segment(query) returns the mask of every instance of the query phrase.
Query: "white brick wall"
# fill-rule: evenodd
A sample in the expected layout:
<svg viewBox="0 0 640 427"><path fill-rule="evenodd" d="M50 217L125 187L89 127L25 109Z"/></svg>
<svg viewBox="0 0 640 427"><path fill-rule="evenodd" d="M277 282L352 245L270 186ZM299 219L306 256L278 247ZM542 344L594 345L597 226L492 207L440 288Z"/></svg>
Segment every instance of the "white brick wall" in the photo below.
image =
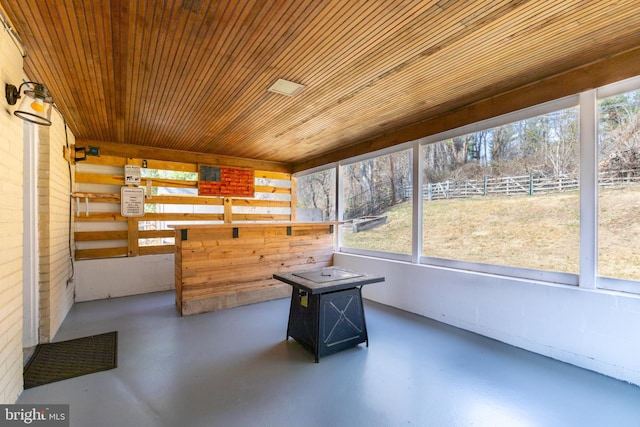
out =
<svg viewBox="0 0 640 427"><path fill-rule="evenodd" d="M69 236L69 173L67 161L63 158L63 149L66 145L64 121L55 110L52 114L52 127L39 127L39 169L38 173L40 261L40 342L48 342L52 340L73 303L74 284L67 285L67 280L71 275L68 240ZM70 146L76 143L74 136L69 129L67 133Z"/></svg>
<svg viewBox="0 0 640 427"><path fill-rule="evenodd" d="M23 317L23 195L23 156L24 122L12 114L17 106L9 106L3 94L0 98L0 267L0 361L0 404L15 402L23 388L23 354L22 341ZM48 342L53 338L73 303L74 287L66 284L71 272L68 245L69 176L67 163L63 156L63 148L66 144L64 121L55 110L52 114L52 127L38 127L40 140L38 174L39 231L40 307L40 342ZM23 61L20 52L5 30L0 35L0 84L9 83L19 86L23 78ZM74 135L68 131L69 143L74 144Z"/></svg>
<svg viewBox="0 0 640 427"><path fill-rule="evenodd" d="M23 121L12 115L15 107L9 106L2 91L0 102L0 266L0 340L0 403L14 403L23 388L22 372L23 366L22 339L22 283L23 177ZM20 53L6 31L1 31L0 36L0 84L10 83L18 86L22 79L22 59Z"/></svg>
<svg viewBox="0 0 640 427"><path fill-rule="evenodd" d="M492 338L515 346L635 384L640 386L640 340L636 325L640 325L640 299L637 295L603 290L582 289L576 286L561 285L453 269L406 263L337 252L334 256L334 265L383 276L386 282L365 286L362 293L365 298L411 312Z"/></svg>

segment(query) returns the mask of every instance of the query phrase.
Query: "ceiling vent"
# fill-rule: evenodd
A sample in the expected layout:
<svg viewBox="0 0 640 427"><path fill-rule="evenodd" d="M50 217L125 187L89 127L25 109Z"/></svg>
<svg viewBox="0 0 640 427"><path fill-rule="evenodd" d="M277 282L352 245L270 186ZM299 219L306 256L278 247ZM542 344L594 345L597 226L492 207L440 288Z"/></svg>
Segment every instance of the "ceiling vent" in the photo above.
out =
<svg viewBox="0 0 640 427"><path fill-rule="evenodd" d="M300 84L283 79L278 79L268 90L272 92L288 96L292 96L302 90L305 86Z"/></svg>

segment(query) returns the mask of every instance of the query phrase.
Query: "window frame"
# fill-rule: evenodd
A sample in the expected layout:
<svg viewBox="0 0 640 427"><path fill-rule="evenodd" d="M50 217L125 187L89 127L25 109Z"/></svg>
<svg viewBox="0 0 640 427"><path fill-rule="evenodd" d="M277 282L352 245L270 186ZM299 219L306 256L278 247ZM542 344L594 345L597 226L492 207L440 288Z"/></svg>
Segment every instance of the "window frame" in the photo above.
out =
<svg viewBox="0 0 640 427"><path fill-rule="evenodd" d="M338 182L336 186L338 195L336 206L338 213L337 219L340 223L344 222L344 192L342 174L345 167L367 160L392 154L397 152L413 150L411 152L412 159L410 163L411 173L414 178L415 164L415 141L411 141L406 143L401 144L381 150L350 158L337 163L337 168L336 175ZM415 228L412 228L412 254L407 254L379 251L374 250L348 247L342 245L343 236L342 227L338 227L338 252L358 255L375 257L407 262L413 262L415 258L414 250L415 242ZM415 202L415 178L412 185L414 197L411 203ZM412 213L412 225L414 225L413 220L415 216L415 205Z"/></svg>
<svg viewBox="0 0 640 427"><path fill-rule="evenodd" d="M412 236L412 254L408 255L345 247L341 245L341 232L339 227L337 252L381 258L448 269L469 270L477 273L509 277L519 279L579 287L585 289L627 292L640 294L640 281L636 281L598 276L597 271L598 195L597 170L598 118L597 109L599 100L619 94L640 89L640 75L611 84L470 124L464 126L330 164L299 172L295 176L300 176L326 169L336 168L336 217L339 223L343 221L344 202L343 197L342 167L399 151L412 150L413 197ZM476 132L572 107L578 107L580 158L580 261L579 273L565 273L439 258L422 255L423 228L422 223L422 187L423 147L428 144Z"/></svg>
<svg viewBox="0 0 640 427"><path fill-rule="evenodd" d="M519 267L507 266L433 257L422 255L422 250L419 254L419 263L446 268L466 270L482 273L489 274L575 286L579 285L579 275L574 273L556 272ZM539 116L561 110L575 107L579 105L579 95L572 95L555 100L464 126L424 138L420 144L422 154L422 149L425 145L474 133ZM422 192L414 187L414 193L418 191L421 205L423 201ZM422 164L418 170L422 171Z"/></svg>
<svg viewBox="0 0 640 427"><path fill-rule="evenodd" d="M598 245L598 218L597 220L599 194L597 185L594 190L595 194L595 199L596 219L594 232L595 252L595 288L629 293L640 294L640 281L601 276L597 274L599 261L597 257ZM633 91L640 90L640 76L630 78L595 89L595 122L594 124L596 133L594 139L594 148L596 160L595 169L596 177L598 172L597 155L599 135L597 133L597 128L599 123L598 104L603 99Z"/></svg>

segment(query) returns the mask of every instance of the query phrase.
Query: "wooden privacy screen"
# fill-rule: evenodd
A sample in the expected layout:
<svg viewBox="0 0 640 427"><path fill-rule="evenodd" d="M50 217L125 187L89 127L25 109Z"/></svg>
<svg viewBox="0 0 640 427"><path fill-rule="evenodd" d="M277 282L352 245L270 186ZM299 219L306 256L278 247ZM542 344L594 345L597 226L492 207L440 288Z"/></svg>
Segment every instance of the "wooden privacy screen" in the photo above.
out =
<svg viewBox="0 0 640 427"><path fill-rule="evenodd" d="M176 294L176 305L183 316L290 296L292 291L290 286L273 279L273 273L319 268L332 265L334 244L334 225L330 223L291 223L287 224L253 224L201 226L176 226L175 280Z"/></svg>
<svg viewBox="0 0 640 427"><path fill-rule="evenodd" d="M287 167L281 164L229 158L170 150L162 150L108 143L93 142L100 150L100 156L87 156L86 160L75 163L75 191L73 195L76 201L74 217L75 227L75 259L84 259L171 253L175 252L174 231L168 227L174 223L191 224L199 222L220 223L279 221L295 221L295 187ZM210 165L217 161L224 169L253 170L253 183L254 197L216 196L198 196L198 163L204 160ZM121 215L120 189L124 184L124 165L139 165L142 171L141 186L146 189L144 217L125 217Z"/></svg>

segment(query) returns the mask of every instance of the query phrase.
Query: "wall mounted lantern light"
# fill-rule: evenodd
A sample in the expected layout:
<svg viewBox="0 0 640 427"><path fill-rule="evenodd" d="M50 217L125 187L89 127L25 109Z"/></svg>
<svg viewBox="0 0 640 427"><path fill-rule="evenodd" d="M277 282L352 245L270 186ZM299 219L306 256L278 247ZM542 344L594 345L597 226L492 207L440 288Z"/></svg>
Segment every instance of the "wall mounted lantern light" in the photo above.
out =
<svg viewBox="0 0 640 427"><path fill-rule="evenodd" d="M49 126L52 124L50 118L53 99L44 85L36 82L24 82L19 87L9 84L5 84L5 93L7 101L10 105L15 105L18 99L22 99L20 106L13 114L18 117L29 122L44 126ZM27 85L22 97L20 93L25 85Z"/></svg>

